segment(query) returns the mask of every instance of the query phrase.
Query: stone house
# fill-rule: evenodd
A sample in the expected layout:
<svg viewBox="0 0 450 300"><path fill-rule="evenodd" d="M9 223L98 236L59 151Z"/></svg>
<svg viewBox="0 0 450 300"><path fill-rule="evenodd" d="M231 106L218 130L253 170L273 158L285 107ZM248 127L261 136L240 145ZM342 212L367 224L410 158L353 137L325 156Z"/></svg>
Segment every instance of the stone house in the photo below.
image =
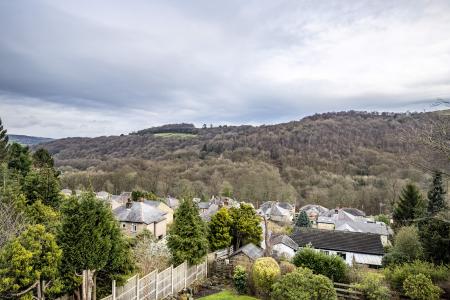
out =
<svg viewBox="0 0 450 300"><path fill-rule="evenodd" d="M166 217L167 213L163 211L156 206L143 202L137 202L129 201L124 205L122 205L113 210L113 212L116 218L120 223L120 227L124 233L130 236L134 236L146 229L152 233L156 238L161 239L166 236L166 232L167 222Z"/></svg>
<svg viewBox="0 0 450 300"><path fill-rule="evenodd" d="M144 203L148 204L157 208L166 213L166 221L168 225L172 223L173 221L174 210L171 208L165 203L161 201L145 200L144 199Z"/></svg>

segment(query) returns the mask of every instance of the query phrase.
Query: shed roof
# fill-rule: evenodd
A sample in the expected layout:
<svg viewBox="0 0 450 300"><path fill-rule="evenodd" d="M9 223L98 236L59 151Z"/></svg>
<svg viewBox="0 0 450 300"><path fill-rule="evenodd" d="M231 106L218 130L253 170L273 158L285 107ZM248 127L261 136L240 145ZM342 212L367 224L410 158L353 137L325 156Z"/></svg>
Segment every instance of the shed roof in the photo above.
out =
<svg viewBox="0 0 450 300"><path fill-rule="evenodd" d="M264 252L265 251L261 248L253 244L254 243L250 243L240 248L230 255L230 257L237 255L237 254L242 253L244 254L253 260L255 260L263 256Z"/></svg>

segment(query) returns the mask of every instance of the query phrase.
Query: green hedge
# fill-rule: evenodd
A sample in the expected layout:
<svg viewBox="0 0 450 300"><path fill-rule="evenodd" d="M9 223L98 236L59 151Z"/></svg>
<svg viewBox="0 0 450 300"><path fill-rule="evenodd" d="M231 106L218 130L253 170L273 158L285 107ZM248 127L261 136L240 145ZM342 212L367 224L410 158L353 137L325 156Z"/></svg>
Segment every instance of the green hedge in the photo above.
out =
<svg viewBox="0 0 450 300"><path fill-rule="evenodd" d="M307 247L297 252L293 259L293 263L298 267L305 267L310 269L316 274L320 274L325 276L333 280L333 281L345 283L348 282L348 272L349 268L345 262L341 257L334 255L328 255L317 251L311 248Z"/></svg>

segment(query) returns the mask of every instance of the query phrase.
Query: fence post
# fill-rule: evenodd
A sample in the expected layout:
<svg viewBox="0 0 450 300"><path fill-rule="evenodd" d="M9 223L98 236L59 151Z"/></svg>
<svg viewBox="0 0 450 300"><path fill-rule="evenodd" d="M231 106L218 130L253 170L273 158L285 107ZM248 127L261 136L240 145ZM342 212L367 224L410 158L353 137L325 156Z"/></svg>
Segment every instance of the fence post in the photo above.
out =
<svg viewBox="0 0 450 300"><path fill-rule="evenodd" d="M205 278L208 278L208 256L206 256L205 265Z"/></svg>
<svg viewBox="0 0 450 300"><path fill-rule="evenodd" d="M184 264L185 268L184 269L184 287L186 290L187 284L187 267L188 269L187 264L187 263L185 260Z"/></svg>
<svg viewBox="0 0 450 300"><path fill-rule="evenodd" d="M112 300L116 300L116 280L113 280L112 283Z"/></svg>
<svg viewBox="0 0 450 300"><path fill-rule="evenodd" d="M136 275L136 300L139 300L140 299L139 290L140 290L139 285L139 275L140 274Z"/></svg>
<svg viewBox="0 0 450 300"><path fill-rule="evenodd" d="M156 275L155 290L155 299L158 300L158 280L159 274L157 269L156 271Z"/></svg>
<svg viewBox="0 0 450 300"><path fill-rule="evenodd" d="M174 278L173 274L174 272L173 267L173 263L171 266L171 293L173 296L174 292L174 280L173 276Z"/></svg>

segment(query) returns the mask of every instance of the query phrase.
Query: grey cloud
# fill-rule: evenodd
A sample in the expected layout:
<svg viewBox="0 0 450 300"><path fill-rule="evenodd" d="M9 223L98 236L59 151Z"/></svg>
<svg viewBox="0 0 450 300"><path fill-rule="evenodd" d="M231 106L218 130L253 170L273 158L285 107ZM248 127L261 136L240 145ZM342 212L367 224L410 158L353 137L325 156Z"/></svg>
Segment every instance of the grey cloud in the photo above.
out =
<svg viewBox="0 0 450 300"><path fill-rule="evenodd" d="M116 134L166 122L249 123L256 124L286 121L316 112L349 109L399 109L420 101L427 108L427 100L450 96L450 85L446 65L450 65L450 47L447 36L450 29L450 4L446 1L345 1L194 1L151 2L147 1L81 1L73 2L47 1L5 1L0 3L0 115L12 125L10 131L50 136ZM25 116L34 116L26 122L20 122ZM78 126L79 122L85 122L87 126Z"/></svg>

